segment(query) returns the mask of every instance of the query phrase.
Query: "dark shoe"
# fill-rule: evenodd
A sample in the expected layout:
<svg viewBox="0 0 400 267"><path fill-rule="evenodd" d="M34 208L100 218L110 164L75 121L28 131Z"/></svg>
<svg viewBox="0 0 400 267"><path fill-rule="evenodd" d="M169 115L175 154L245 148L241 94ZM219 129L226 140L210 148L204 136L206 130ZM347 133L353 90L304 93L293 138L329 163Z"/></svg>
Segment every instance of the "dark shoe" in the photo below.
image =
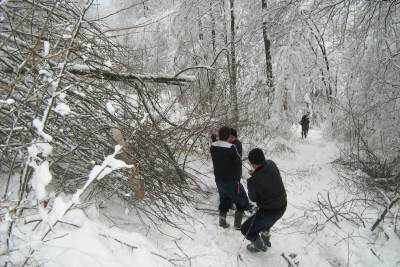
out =
<svg viewBox="0 0 400 267"><path fill-rule="evenodd" d="M226 212L224 213L225 212L220 212L219 217L219 226L223 227L224 228L228 228L230 225L226 222L226 218L227 214Z"/></svg>
<svg viewBox="0 0 400 267"><path fill-rule="evenodd" d="M262 231L264 232L260 232L260 235L264 243L267 247L271 247L270 236L270 232L268 231Z"/></svg>
<svg viewBox="0 0 400 267"><path fill-rule="evenodd" d="M236 210L234 218L234 227L236 230L240 230L241 229L241 225L244 213L245 212Z"/></svg>
<svg viewBox="0 0 400 267"><path fill-rule="evenodd" d="M259 235L256 240L247 245L247 250L248 250L253 253L260 252L266 252L267 250L267 248L262 239Z"/></svg>
<svg viewBox="0 0 400 267"><path fill-rule="evenodd" d="M255 207L252 203L249 203L247 207L244 209L250 213L252 213L254 211Z"/></svg>

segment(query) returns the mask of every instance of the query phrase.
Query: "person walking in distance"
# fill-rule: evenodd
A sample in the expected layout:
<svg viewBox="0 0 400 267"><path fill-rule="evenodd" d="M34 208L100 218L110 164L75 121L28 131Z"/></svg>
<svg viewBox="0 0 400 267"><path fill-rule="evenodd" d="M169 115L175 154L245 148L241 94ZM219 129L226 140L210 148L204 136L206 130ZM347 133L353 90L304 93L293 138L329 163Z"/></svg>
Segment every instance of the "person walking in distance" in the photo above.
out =
<svg viewBox="0 0 400 267"><path fill-rule="evenodd" d="M265 251L271 246L270 237L270 229L283 215L286 210L287 202L286 190L282 181L279 169L272 160L266 160L263 151L259 148L255 148L249 152L248 158L252 167L251 176L247 181L249 198L257 204L258 210L243 223L241 227L242 234L251 242L246 248L251 252L256 252Z"/></svg>
<svg viewBox="0 0 400 267"><path fill-rule="evenodd" d="M309 119L310 112L307 112L302 118L300 122L302 129L302 133L301 131L302 137L302 139L306 139L307 138L308 130L309 130L310 118Z"/></svg>
<svg viewBox="0 0 400 267"><path fill-rule="evenodd" d="M218 132L219 140L212 143L210 150L214 170L215 180L220 197L219 212L219 225L224 228L230 227L226 220L227 213L231 207L233 202L236 206L236 209L234 223L234 227L240 230L242 218L243 219L244 210L249 207L249 200L243 186L240 182L242 171L241 159L235 146L227 141L231 133L231 129L228 127L221 127Z"/></svg>

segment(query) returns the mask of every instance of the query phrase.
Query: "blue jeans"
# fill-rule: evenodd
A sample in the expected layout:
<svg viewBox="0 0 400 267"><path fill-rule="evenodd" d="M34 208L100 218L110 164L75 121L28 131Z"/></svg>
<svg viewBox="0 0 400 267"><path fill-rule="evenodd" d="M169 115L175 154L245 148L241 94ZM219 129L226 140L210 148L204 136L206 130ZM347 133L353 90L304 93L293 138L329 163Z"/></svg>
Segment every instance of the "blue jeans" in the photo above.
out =
<svg viewBox="0 0 400 267"><path fill-rule="evenodd" d="M218 190L220 198L220 202L219 209L220 212L228 212L232 205L234 202L238 211L244 211L249 205L249 200L245 190L242 184L238 181L229 181L217 178L215 179Z"/></svg>
<svg viewBox="0 0 400 267"><path fill-rule="evenodd" d="M250 241L254 241L258 236L261 231L269 231L272 226L281 218L286 210L286 205L284 208L277 210L265 210L259 209L242 224L241 229L242 234Z"/></svg>

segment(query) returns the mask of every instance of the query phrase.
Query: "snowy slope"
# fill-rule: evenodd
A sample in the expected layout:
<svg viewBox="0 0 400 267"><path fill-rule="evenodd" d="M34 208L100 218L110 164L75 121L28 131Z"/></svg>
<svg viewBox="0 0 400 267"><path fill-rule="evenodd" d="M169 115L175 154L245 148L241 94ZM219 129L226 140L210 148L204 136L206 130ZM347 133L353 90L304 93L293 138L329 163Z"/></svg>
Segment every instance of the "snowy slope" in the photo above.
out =
<svg viewBox="0 0 400 267"><path fill-rule="evenodd" d="M240 233L232 228L225 229L219 228L217 214L218 198L210 162L196 162L196 167L208 176L200 178L209 186L210 195L206 198L193 197L198 200L194 207L186 207L194 218L177 222L188 231L182 232L160 223L155 227L145 220L141 221L135 212L117 200L109 200L100 210L92 206L84 210L72 210L62 219L69 224L59 223L44 242L40 243L37 236L30 234L31 224L19 227L21 240L27 240L26 244L21 244L19 252L11 254L9 258L0 255L0 265L8 260L15 261L26 258L34 249L33 257L40 266L108 266L112 267L131 266L285 266L289 265L281 255L297 254L295 261L299 261L301 266L400 266L400 243L398 238L392 235L388 225L384 224L373 234L367 228L359 228L346 222L340 222L340 228L332 223L327 223L316 232L316 222L321 223L320 215L311 211L318 194L340 194L343 190L338 183L339 179L330 162L337 157L338 149L336 143L325 140L320 130L311 130L308 140L298 140L294 142L293 153L284 154L274 159L281 170L288 195L288 208L282 219L273 227L271 241L273 246L265 253L252 254L246 251L247 242ZM229 222L233 224L232 212L229 217ZM7 230L3 223L0 231Z"/></svg>

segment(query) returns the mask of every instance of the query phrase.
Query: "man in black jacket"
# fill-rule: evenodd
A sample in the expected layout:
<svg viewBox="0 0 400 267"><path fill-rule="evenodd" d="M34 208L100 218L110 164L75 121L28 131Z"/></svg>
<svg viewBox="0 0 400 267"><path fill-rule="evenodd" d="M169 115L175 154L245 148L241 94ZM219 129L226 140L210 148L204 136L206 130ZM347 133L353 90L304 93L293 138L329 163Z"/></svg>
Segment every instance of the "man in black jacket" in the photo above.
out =
<svg viewBox="0 0 400 267"><path fill-rule="evenodd" d="M226 216L233 202L236 206L234 225L236 229L240 229L244 211L249 205L249 201L243 186L240 182L242 171L241 159L235 146L227 141L231 133L231 129L227 127L222 127L219 131L219 141L213 142L213 143L210 149L214 170L215 179L220 197L220 201L219 210L220 214L219 221L219 225L224 228L230 227L226 220Z"/></svg>
<svg viewBox="0 0 400 267"><path fill-rule="evenodd" d="M245 221L241 227L241 233L252 243L247 246L248 250L252 252L266 251L271 245L270 240L270 229L283 215L286 209L287 203L286 191L281 178L279 170L275 163L271 160L266 160L262 150L257 148L249 152L248 157L253 169L251 176L247 181L249 198L254 202L256 202L258 209L255 214L254 214Z"/></svg>
<svg viewBox="0 0 400 267"><path fill-rule="evenodd" d="M239 155L240 155L240 159L242 157L242 153L243 149L242 148L242 144L239 140L238 137L237 130L233 128L231 128L231 134L230 132L229 142L233 144L234 144L237 150Z"/></svg>

